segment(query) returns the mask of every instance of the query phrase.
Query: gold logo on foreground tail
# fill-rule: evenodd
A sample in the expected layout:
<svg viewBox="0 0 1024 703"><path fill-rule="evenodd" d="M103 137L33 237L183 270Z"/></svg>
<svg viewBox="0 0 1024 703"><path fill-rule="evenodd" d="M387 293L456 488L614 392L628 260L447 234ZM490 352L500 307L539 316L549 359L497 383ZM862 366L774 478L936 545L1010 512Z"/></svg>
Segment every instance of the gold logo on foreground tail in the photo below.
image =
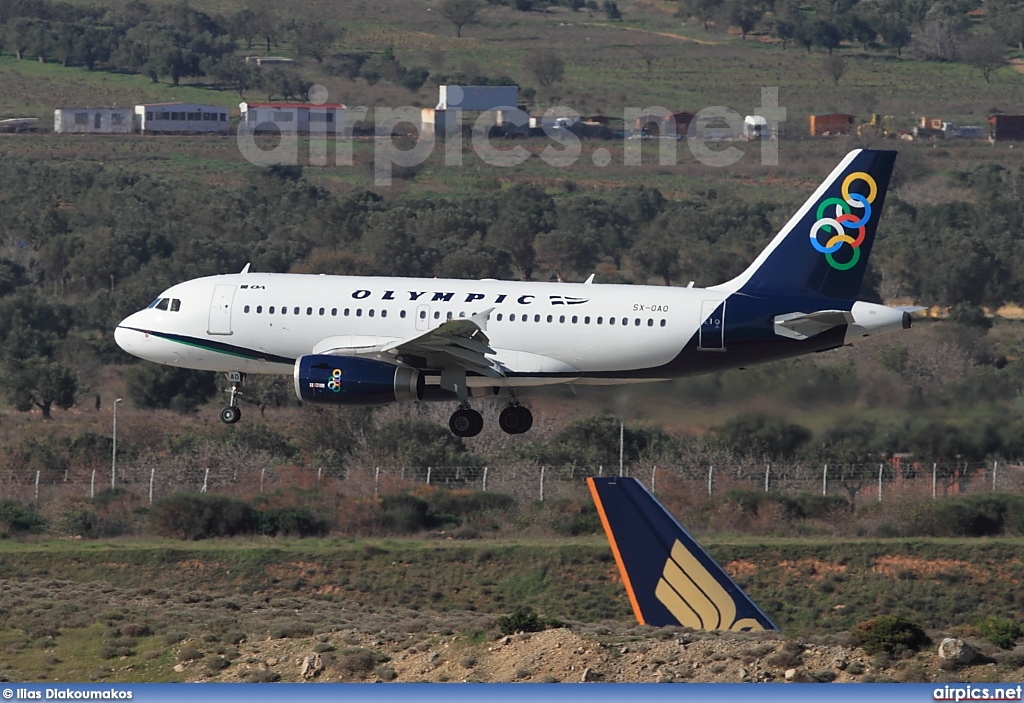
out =
<svg viewBox="0 0 1024 703"><path fill-rule="evenodd" d="M677 619L681 625L697 629L740 631L762 631L764 627L753 618L736 619L736 605L734 600L715 578L697 558L676 539L655 591L655 596Z"/></svg>

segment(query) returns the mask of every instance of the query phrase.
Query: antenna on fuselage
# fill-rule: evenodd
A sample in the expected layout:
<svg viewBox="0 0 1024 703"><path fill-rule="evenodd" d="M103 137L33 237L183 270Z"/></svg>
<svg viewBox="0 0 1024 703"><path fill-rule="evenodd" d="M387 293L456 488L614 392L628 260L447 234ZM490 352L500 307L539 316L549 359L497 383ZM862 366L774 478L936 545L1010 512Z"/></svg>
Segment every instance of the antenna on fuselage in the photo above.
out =
<svg viewBox="0 0 1024 703"><path fill-rule="evenodd" d="M247 274L249 271L251 264L251 262L246 264L243 268L240 273L243 274Z"/></svg>
<svg viewBox="0 0 1024 703"><path fill-rule="evenodd" d="M592 273L584 283L586 285L592 284L595 278L596 274Z"/></svg>

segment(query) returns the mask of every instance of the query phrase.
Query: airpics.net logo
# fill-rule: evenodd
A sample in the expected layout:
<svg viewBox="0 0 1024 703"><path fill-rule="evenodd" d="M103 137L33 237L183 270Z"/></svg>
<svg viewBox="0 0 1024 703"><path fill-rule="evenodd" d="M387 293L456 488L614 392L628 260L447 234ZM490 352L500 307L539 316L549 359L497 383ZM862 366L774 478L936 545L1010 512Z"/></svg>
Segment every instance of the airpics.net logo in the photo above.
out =
<svg viewBox="0 0 1024 703"><path fill-rule="evenodd" d="M307 163L312 166L354 166L353 137L356 124L365 126L373 142L374 185L389 186L396 170L419 167L438 149L442 150L444 167L463 167L469 152L464 149L463 110L449 109L443 127L423 123L423 109L410 106L394 108L374 106L372 122L366 122L371 110L366 107L343 108L319 107L328 105L328 90L317 84L308 92L308 128L294 129L300 123L293 114L283 118L289 122L273 122L273 112L266 111L267 119L242 120L237 133L238 148L245 159L256 166L291 166ZM685 135L677 135L677 124L670 109L658 106L624 108L621 156L602 145L584 152L584 142L572 127L582 119L580 113L566 106L551 107L535 123L549 142L538 154L511 140L493 136L493 128L500 120L504 133L528 134L531 120L525 112L514 106L473 113L469 138L473 156L492 167L515 168L535 155L546 165L565 169L588 157L595 167L638 166L642 164L642 144L646 137L656 142L659 166L674 166L680 162L680 144L684 144L694 159L705 166L728 167L743 159L747 152L735 146L735 142L746 141L744 117L734 109L718 106L704 108L691 117ZM761 165L778 166L778 127L786 118L786 109L778 105L778 87L761 88L761 104L751 112L757 117L756 140L747 142L759 148ZM278 134L277 139L258 139L260 132ZM328 148L333 144L335 154L332 165ZM281 103L283 113L289 104Z"/></svg>

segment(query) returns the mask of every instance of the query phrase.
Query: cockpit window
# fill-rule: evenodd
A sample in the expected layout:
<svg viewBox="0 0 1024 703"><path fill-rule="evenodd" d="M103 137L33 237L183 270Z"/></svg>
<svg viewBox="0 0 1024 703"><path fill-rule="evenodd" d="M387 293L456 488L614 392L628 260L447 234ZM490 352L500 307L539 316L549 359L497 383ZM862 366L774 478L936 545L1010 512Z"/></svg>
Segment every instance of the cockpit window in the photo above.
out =
<svg viewBox="0 0 1024 703"><path fill-rule="evenodd" d="M170 312L176 312L180 311L181 302L180 299L172 299L170 305Z"/></svg>
<svg viewBox="0 0 1024 703"><path fill-rule="evenodd" d="M147 309L151 309L156 307L160 301L162 299L158 298L152 301L147 307Z"/></svg>
<svg viewBox="0 0 1024 703"><path fill-rule="evenodd" d="M156 309L165 311L168 310L170 299L168 298L162 298L158 300L155 306Z"/></svg>

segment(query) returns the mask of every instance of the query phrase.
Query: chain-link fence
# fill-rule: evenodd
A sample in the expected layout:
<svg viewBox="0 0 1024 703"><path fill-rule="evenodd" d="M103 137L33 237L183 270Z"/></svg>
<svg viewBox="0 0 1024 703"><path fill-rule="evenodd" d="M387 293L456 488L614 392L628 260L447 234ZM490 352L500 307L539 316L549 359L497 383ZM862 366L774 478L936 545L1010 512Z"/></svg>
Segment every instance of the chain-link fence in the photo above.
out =
<svg viewBox="0 0 1024 703"><path fill-rule="evenodd" d="M991 492L1024 492L1024 464L1002 460L982 462L933 462L891 461L874 464L850 464L763 463L733 460L718 464L698 463L667 465L644 463L620 467L545 466L521 463L465 467L323 466L310 468L280 464L260 452L239 451L207 456L150 456L109 466L79 467L61 473L28 467L0 471L0 498L26 501L93 497L114 486L148 503L179 492L209 492L251 497L292 488L329 490L356 497L395 493L421 486L501 492L521 501L542 501L584 495L586 477L626 475L639 479L656 493L664 489L714 497L736 488L782 494L807 493L841 497L857 503L912 498L924 499Z"/></svg>

